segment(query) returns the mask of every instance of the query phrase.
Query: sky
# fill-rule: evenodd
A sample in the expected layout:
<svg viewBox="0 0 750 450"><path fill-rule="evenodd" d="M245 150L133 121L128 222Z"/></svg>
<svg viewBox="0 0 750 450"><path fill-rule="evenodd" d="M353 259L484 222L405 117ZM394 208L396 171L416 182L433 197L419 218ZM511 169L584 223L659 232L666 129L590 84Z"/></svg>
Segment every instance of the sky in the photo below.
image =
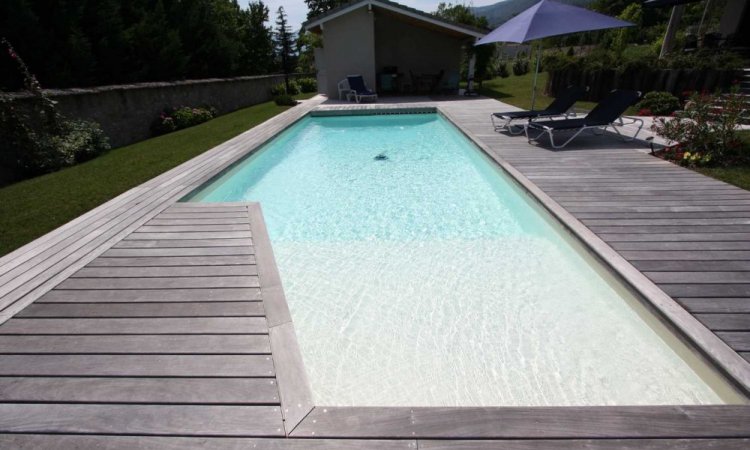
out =
<svg viewBox="0 0 750 450"><path fill-rule="evenodd" d="M279 6L283 6L285 11L288 16L289 23L293 31L298 31L301 25L306 19L307 11L307 7L303 0L264 0L270 11L271 24L275 22L276 14ZM436 10L440 0L394 0L398 3L427 12L432 12ZM474 0L469 3L475 6L483 6L496 3L502 0Z"/></svg>

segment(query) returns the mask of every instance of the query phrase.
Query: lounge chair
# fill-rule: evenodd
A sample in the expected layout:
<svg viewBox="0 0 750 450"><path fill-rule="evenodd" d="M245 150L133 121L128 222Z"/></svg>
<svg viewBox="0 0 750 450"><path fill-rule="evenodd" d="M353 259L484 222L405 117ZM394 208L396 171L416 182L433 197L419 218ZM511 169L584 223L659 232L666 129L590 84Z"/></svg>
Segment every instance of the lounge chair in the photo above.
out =
<svg viewBox="0 0 750 450"><path fill-rule="evenodd" d="M353 98L358 104L362 99L373 100L377 100L377 93L367 88L362 75L348 75L346 79L341 81L338 84L339 97L340 101L345 94L347 99L349 102Z"/></svg>
<svg viewBox="0 0 750 450"><path fill-rule="evenodd" d="M556 149L563 148L585 130L590 129L600 130L602 135L610 125L616 133L625 141L631 141L635 139L644 125L641 119L621 116L627 108L634 104L640 99L641 95L640 91L624 90L614 90L599 103L583 118L566 119L560 120L529 121L524 127L528 141L539 141L539 138L545 134L549 136L551 146ZM639 124L637 131L632 137L624 137L616 127L635 123ZM574 131L573 135L560 145L555 144L554 135L556 131ZM530 129L540 132L532 138L529 134Z"/></svg>
<svg viewBox="0 0 750 450"><path fill-rule="evenodd" d="M440 89L443 94L456 94L459 89L459 74L456 72L451 72L442 80Z"/></svg>
<svg viewBox="0 0 750 450"><path fill-rule="evenodd" d="M494 113L490 117L495 131L506 131L514 135L522 133L524 130L523 126L518 126L519 130L515 132L512 123L514 120L533 119L543 117L565 116L567 118L569 115L568 111L574 106L575 102L582 98L588 90L588 87L570 86L564 91L546 108L542 110L530 110ZM500 119L500 123L496 122L496 119Z"/></svg>

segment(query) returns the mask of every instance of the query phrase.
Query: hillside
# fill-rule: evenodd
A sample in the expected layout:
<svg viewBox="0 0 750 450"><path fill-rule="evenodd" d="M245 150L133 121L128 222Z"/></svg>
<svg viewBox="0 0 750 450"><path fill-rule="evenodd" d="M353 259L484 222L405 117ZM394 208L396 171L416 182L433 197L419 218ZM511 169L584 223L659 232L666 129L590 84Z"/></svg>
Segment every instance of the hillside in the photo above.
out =
<svg viewBox="0 0 750 450"><path fill-rule="evenodd" d="M504 0L492 5L471 8L475 15L480 16L485 16L488 20L491 27L496 27L523 11L536 4L539 0ZM563 3L571 4L579 6L585 6L593 2L593 0L557 0Z"/></svg>

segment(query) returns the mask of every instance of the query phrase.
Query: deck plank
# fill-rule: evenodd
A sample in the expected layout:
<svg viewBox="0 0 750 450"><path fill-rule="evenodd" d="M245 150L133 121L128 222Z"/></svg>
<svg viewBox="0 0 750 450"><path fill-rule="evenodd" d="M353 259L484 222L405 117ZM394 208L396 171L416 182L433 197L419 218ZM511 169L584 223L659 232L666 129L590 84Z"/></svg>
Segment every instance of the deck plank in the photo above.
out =
<svg viewBox="0 0 750 450"><path fill-rule="evenodd" d="M279 398L275 380L271 378L132 378L70 377L0 377L0 402L45 402L92 403L176 404L279 404Z"/></svg>
<svg viewBox="0 0 750 450"><path fill-rule="evenodd" d="M0 355L0 376L104 376L173 377L269 377L274 376L273 365L270 356L262 355L131 355L127 354L109 355Z"/></svg>
<svg viewBox="0 0 750 450"><path fill-rule="evenodd" d="M200 288L187 289L181 288L167 289L137 289L101 289L79 290L71 289L67 290L57 289L49 292L39 299L37 303L63 303L100 302L104 303L113 302L185 302L189 301L206 302L245 301L260 300L260 290L256 288L224 288L220 289Z"/></svg>
<svg viewBox="0 0 750 450"><path fill-rule="evenodd" d="M185 256L172 256L150 257L146 256L136 257L101 257L94 260L86 266L89 268L94 267L154 267L177 266L181 267L198 266L219 266L255 264L255 255L187 255Z"/></svg>
<svg viewBox="0 0 750 450"><path fill-rule="evenodd" d="M13 318L0 327L0 335L20 335L99 334L118 334L122 335L135 334L236 334L267 333L268 329L265 317L218 317L198 318L194 317L180 318L173 318L78 318L74 319L34 318Z"/></svg>
<svg viewBox="0 0 750 450"><path fill-rule="evenodd" d="M33 303L16 315L17 318L91 318L95 317L106 318L159 317L191 317L195 318L204 317L257 317L264 316L263 304L258 301L235 301L233 302L197 302L147 303L143 302L111 303Z"/></svg>
<svg viewBox="0 0 750 450"><path fill-rule="evenodd" d="M470 440L419 440L419 449L430 450L547 450L553 449L560 450L577 450L581 449L592 450L707 450L711 449L734 450L744 450L750 447L750 439L743 439L612 439L602 440L598 439L580 440L491 440L484 441Z"/></svg>
<svg viewBox="0 0 750 450"><path fill-rule="evenodd" d="M160 258L173 257L190 257L231 256L235 255L252 257L253 253L253 248L250 242L248 245L234 246L226 246L204 247L199 246L191 247L148 248L113 248L103 253L100 259L129 258L141 258L156 257Z"/></svg>
<svg viewBox="0 0 750 450"><path fill-rule="evenodd" d="M70 277L73 278L132 278L145 277L149 278L158 277L181 277L214 276L218 277L252 275L257 275L257 267L254 265L190 265L188 266L159 266L137 267L94 267L88 266L81 269Z"/></svg>
<svg viewBox="0 0 750 450"><path fill-rule="evenodd" d="M734 313L712 314L695 314L696 317L703 323L711 329L715 331L725 331L748 330L750 329L750 313L742 314L743 313L732 312Z"/></svg>
<svg viewBox="0 0 750 450"><path fill-rule="evenodd" d="M283 436L282 418L278 406L225 406L197 405L151 405L49 404L8 403L0 405L0 431L5 432L45 433L120 434L125 431L130 434L154 435L221 436Z"/></svg>
<svg viewBox="0 0 750 450"><path fill-rule="evenodd" d="M204 450L208 448L215 450L246 450L250 449L269 450L414 450L418 448L416 440L376 440L304 439L238 438L215 437L210 439L190 437L134 436L53 435L33 434L0 434L0 446L20 450L37 450L41 448L52 450L77 450L94 448L104 450L138 449L143 450Z"/></svg>
<svg viewBox="0 0 750 450"><path fill-rule="evenodd" d="M169 240L161 239L156 239L122 240L113 246L112 249L167 249L190 248L215 247L249 247L253 245L252 238L214 239L198 239L194 237L191 239L184 235L182 239L173 239Z"/></svg>
<svg viewBox="0 0 750 450"><path fill-rule="evenodd" d="M63 290L108 289L162 289L185 288L242 288L259 287L258 276L191 276L189 277L167 277L113 278L69 278L58 285L57 289Z"/></svg>
<svg viewBox="0 0 750 450"><path fill-rule="evenodd" d="M0 354L270 354L270 345L268 336L264 335L183 335L84 335L57 335L52 338L48 335L0 335Z"/></svg>

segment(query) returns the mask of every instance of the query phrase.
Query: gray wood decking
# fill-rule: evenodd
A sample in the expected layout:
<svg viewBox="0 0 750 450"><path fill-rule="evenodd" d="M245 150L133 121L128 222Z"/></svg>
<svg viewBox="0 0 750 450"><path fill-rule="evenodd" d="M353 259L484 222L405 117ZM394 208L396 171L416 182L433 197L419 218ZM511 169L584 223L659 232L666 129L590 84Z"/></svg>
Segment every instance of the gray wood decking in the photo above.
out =
<svg viewBox="0 0 750 450"><path fill-rule="evenodd" d="M140 227L0 327L0 432L239 436L284 436L282 413L260 285L247 206L203 206L199 208L174 205ZM210 222L217 213L227 216L214 225L215 237L189 228L175 237L172 223Z"/></svg>
<svg viewBox="0 0 750 450"><path fill-rule="evenodd" d="M180 197L309 111L321 100L316 98L117 198L0 260L0 448L149 448L390 449L413 448L510 449L689 449L750 447L750 406L539 408L334 408L314 406L260 209L252 204L174 204ZM608 137L582 140L572 150L556 152L527 144L523 137L509 137L492 132L487 115L508 106L495 101L480 99L433 103L464 129L556 201L644 275L661 287L735 350L749 357L750 307L750 194L656 159Z"/></svg>

